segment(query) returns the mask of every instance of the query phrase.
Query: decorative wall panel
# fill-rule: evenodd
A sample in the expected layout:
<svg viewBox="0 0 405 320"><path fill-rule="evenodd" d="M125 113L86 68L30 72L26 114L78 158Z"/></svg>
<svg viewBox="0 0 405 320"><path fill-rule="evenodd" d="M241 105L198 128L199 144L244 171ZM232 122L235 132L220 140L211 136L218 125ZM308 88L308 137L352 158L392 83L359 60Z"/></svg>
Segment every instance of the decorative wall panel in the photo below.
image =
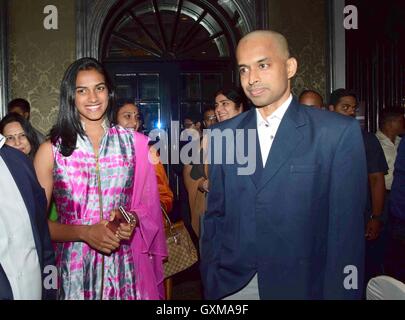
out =
<svg viewBox="0 0 405 320"><path fill-rule="evenodd" d="M292 53L298 60L298 72L292 82L292 89L294 94L298 96L304 89L312 89L318 91L325 99L326 93L326 75L327 71L325 59L326 57L326 7L325 0L285 0L281 1L275 0L269 1L269 28L285 35L289 43Z"/></svg>
<svg viewBox="0 0 405 320"><path fill-rule="evenodd" d="M34 1L28 0L11 0L9 4L9 77L11 88L11 100L18 97L27 99L31 104L31 123L38 129L46 135L55 122L58 109L59 89L60 83L66 68L75 59L75 1L53 0L52 4L58 9L58 30L46 30L43 23L47 14L44 14L44 7L48 5L50 1L38 0Z"/></svg>

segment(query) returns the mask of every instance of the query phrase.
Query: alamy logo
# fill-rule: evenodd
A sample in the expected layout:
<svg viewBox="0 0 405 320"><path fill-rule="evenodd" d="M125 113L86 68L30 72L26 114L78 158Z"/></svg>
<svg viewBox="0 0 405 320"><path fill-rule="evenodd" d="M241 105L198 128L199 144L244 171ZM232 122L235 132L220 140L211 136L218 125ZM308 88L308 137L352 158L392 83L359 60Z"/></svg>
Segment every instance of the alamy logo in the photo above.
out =
<svg viewBox="0 0 405 320"><path fill-rule="evenodd" d="M44 18L43 22L43 25L46 30L58 30L58 10L56 6L54 5L48 5L44 7L43 13L48 15Z"/></svg>
<svg viewBox="0 0 405 320"><path fill-rule="evenodd" d="M44 289L48 290L53 289L57 290L58 272L56 266L52 265L47 265L46 267L45 265L44 271L45 277L44 275L43 285Z"/></svg>
<svg viewBox="0 0 405 320"><path fill-rule="evenodd" d="M356 266L352 265L348 265L344 268L343 273L345 274L349 274L344 278L344 282L343 284L345 289L348 290L357 290L358 288L358 271Z"/></svg>
<svg viewBox="0 0 405 320"><path fill-rule="evenodd" d="M198 164L202 163L209 164L238 164L237 175L250 175L254 173L256 169L256 129L238 129L234 130L228 129L204 129L202 133L203 139L202 146L203 148L202 157L200 153L200 133L194 129L186 129L180 133L179 121L172 121L171 124L170 134L164 130L160 129L154 129L149 134L149 139L155 143L154 147L160 156L160 161L164 164L177 164L181 163L186 164ZM150 162L154 164L153 159L149 158ZM169 146L169 134L171 138L171 142ZM180 142L185 143L180 148Z"/></svg>
<svg viewBox="0 0 405 320"><path fill-rule="evenodd" d="M356 6L352 5L348 5L344 7L344 14L346 15L343 21L343 25L346 30L357 29L358 29L358 10Z"/></svg>

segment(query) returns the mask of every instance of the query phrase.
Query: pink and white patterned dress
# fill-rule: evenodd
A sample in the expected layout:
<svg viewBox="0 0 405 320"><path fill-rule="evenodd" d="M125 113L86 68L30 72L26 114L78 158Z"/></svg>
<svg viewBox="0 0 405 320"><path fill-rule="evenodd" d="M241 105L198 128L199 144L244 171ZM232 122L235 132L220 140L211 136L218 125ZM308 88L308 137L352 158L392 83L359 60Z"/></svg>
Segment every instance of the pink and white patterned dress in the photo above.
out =
<svg viewBox="0 0 405 320"><path fill-rule="evenodd" d="M133 184L135 157L134 137L133 133L120 127L107 128L100 144L98 157L94 154L93 147L87 136L82 138L78 135L76 150L68 157L64 157L58 150L58 146L53 147L55 161L53 175L54 182L53 195L59 217L59 223L73 225L92 225L97 223L102 219L109 220L110 211L121 205L125 208L130 207ZM92 248L84 242L66 242L57 244L56 256L59 279L58 299L120 299L125 300L136 299L135 277L134 266L130 244L122 241L119 249L110 255L104 255Z"/></svg>

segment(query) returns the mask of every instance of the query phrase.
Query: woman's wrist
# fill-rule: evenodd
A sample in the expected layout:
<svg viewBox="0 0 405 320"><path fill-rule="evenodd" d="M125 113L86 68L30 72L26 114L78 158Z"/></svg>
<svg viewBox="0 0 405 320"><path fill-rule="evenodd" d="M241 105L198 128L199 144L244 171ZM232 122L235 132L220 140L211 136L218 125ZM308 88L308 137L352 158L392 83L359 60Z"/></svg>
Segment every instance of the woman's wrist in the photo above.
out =
<svg viewBox="0 0 405 320"><path fill-rule="evenodd" d="M77 226L77 236L79 240L79 241L86 242L87 244L88 237L88 233L91 226L87 225L79 225L81 226Z"/></svg>

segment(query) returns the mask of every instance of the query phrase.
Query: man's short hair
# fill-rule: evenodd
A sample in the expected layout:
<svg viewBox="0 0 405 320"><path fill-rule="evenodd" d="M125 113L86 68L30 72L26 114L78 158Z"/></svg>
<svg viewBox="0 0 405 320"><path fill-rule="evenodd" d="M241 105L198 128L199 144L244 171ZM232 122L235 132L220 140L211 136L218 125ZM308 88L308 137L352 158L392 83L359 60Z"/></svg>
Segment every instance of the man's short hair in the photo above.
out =
<svg viewBox="0 0 405 320"><path fill-rule="evenodd" d="M209 111L214 111L215 113L215 107L211 105L207 105L209 106L204 107L202 114L204 115L205 113Z"/></svg>
<svg viewBox="0 0 405 320"><path fill-rule="evenodd" d="M356 100L357 102L357 96L355 92L347 89L341 88L339 89L337 89L331 93L330 97L329 104L330 105L336 106L341 98L348 96L354 97Z"/></svg>
<svg viewBox="0 0 405 320"><path fill-rule="evenodd" d="M317 91L308 89L304 89L306 90L303 90L299 96L299 99L300 101L302 97L307 94L311 94L318 95L322 100L322 97Z"/></svg>
<svg viewBox="0 0 405 320"><path fill-rule="evenodd" d="M379 128L383 128L385 124L386 124L389 122L394 120L399 117L404 116L404 108L400 107L390 107L392 108L387 108L382 110L379 115Z"/></svg>
<svg viewBox="0 0 405 320"><path fill-rule="evenodd" d="M11 100L8 104L7 108L8 112L15 107L20 107L24 113L25 112L30 113L30 103L26 100L22 98L17 98L12 100Z"/></svg>
<svg viewBox="0 0 405 320"><path fill-rule="evenodd" d="M188 119L191 120L195 125L196 123L201 121L201 114L197 112L191 112L187 114L183 117L183 123L185 119Z"/></svg>

